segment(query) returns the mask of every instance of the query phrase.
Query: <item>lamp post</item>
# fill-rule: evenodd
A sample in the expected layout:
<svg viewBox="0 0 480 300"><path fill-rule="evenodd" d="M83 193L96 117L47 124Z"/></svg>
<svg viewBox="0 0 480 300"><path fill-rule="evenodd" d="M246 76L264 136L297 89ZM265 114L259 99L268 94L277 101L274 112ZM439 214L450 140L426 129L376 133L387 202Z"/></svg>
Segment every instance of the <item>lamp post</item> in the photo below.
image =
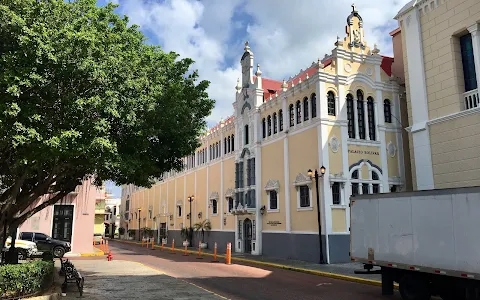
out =
<svg viewBox="0 0 480 300"><path fill-rule="evenodd" d="M141 223L141 210L143 209L139 208L138 209L138 225L139 229L138 227L139 231L139 241L141 241L141 233L140 229Z"/></svg>
<svg viewBox="0 0 480 300"><path fill-rule="evenodd" d="M322 237L321 235L322 231L321 220L320 205L319 188L318 179L324 176L326 170L324 166L323 165L320 169L320 175L318 170L316 168L314 172L313 173L311 169L308 170L308 176L315 179L316 192L317 208L317 217L319 232L319 237L320 257L320 264L324 264L323 248Z"/></svg>
<svg viewBox="0 0 480 300"><path fill-rule="evenodd" d="M195 198L194 195L187 197L190 207L190 219L189 217L190 223L190 227L188 232L189 236L189 242L190 246L193 246L193 240L192 242L193 234L191 233L192 227L192 217L193 219L192 210L192 202L193 202Z"/></svg>

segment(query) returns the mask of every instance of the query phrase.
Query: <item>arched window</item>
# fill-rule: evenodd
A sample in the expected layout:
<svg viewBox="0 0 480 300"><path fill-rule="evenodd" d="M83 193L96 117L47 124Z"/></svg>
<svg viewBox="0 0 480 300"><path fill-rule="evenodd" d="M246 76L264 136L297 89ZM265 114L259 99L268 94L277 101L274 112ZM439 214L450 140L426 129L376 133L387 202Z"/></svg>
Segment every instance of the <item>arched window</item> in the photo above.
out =
<svg viewBox="0 0 480 300"><path fill-rule="evenodd" d="M266 138L266 120L264 117L262 120L262 134L263 138Z"/></svg>
<svg viewBox="0 0 480 300"><path fill-rule="evenodd" d="M216 146L216 157L217 159L220 155L220 145L217 141Z"/></svg>
<svg viewBox="0 0 480 300"><path fill-rule="evenodd" d="M224 154L227 154L227 139L225 136L224 141Z"/></svg>
<svg viewBox="0 0 480 300"><path fill-rule="evenodd" d="M327 94L328 116L329 115L334 116L336 115L336 111L335 94L331 91L329 91Z"/></svg>
<svg viewBox="0 0 480 300"><path fill-rule="evenodd" d="M353 96L350 94L348 94L346 98L347 109L348 129L348 134L349 138L355 138L355 122L354 113Z"/></svg>
<svg viewBox="0 0 480 300"><path fill-rule="evenodd" d="M228 136L228 143L227 141L228 147L227 145L228 149L228 153L232 152L231 151L231 138L232 137Z"/></svg>
<svg viewBox="0 0 480 300"><path fill-rule="evenodd" d="M300 100L297 100L296 105L296 112L297 124L300 124L302 120L301 111L301 104Z"/></svg>
<svg viewBox="0 0 480 300"><path fill-rule="evenodd" d="M278 117L279 115L279 131L282 132L283 130L283 110L279 110Z"/></svg>
<svg viewBox="0 0 480 300"><path fill-rule="evenodd" d="M364 139L366 138L365 133L365 121L364 100L363 92L361 90L357 90L357 111L358 129L359 137L360 139Z"/></svg>
<svg viewBox="0 0 480 300"><path fill-rule="evenodd" d="M271 136L272 132L272 122L270 114L267 118L267 124L268 132L268 136Z"/></svg>
<svg viewBox="0 0 480 300"><path fill-rule="evenodd" d="M277 132L277 115L275 111L273 114L273 133L276 134Z"/></svg>
<svg viewBox="0 0 480 300"><path fill-rule="evenodd" d="M385 123L392 123L391 108L391 104L389 99L385 99L384 102L384 117Z"/></svg>
<svg viewBox="0 0 480 300"><path fill-rule="evenodd" d="M294 125L294 105L292 104L290 104L289 109L290 127L293 127Z"/></svg>
<svg viewBox="0 0 480 300"><path fill-rule="evenodd" d="M306 96L303 100L303 107L304 121L307 121L309 118L309 108L308 99Z"/></svg>
<svg viewBox="0 0 480 300"><path fill-rule="evenodd" d="M376 134L375 130L376 128L374 110L374 100L372 97L368 97L367 100L368 121L369 137L369 139L373 141L376 140Z"/></svg>
<svg viewBox="0 0 480 300"><path fill-rule="evenodd" d="M234 151L235 150L234 141L235 136L232 134L231 143L231 150Z"/></svg>
<svg viewBox="0 0 480 300"><path fill-rule="evenodd" d="M315 118L316 116L316 95L314 92L311 96L310 100L311 104L311 114L312 118Z"/></svg>

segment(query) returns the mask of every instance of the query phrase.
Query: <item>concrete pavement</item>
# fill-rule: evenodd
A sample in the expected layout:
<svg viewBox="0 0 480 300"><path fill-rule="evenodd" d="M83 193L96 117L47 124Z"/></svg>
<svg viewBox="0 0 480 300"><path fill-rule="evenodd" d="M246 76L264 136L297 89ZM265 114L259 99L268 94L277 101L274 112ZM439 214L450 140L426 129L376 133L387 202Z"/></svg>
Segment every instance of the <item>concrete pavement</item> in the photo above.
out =
<svg viewBox="0 0 480 300"><path fill-rule="evenodd" d="M336 279L263 266L262 267L246 264L237 264L227 265L223 263L211 263L211 257L206 257L198 260L195 255L184 256L180 253L172 254L168 251L164 251L147 249L137 245L111 242L110 245L114 255L114 261L119 259L139 262L158 269L170 276L181 279L187 287L187 282L213 292L228 299L273 299L277 300L286 299L306 299L335 300L339 299L350 300L375 300L386 299L381 296L381 291L379 287L355 283ZM401 298L397 292L391 299L397 300ZM157 296L157 299L173 299L175 298Z"/></svg>
<svg viewBox="0 0 480 300"><path fill-rule="evenodd" d="M187 283L183 280L174 278L167 275L160 271L136 262L120 260L116 260L109 262L105 259L71 259L78 271L85 277L85 281L83 298L91 300L146 299L190 299L207 300L222 299L222 298L200 288ZM79 298L79 294L75 284L69 284L68 288L67 297L61 297L68 300Z"/></svg>

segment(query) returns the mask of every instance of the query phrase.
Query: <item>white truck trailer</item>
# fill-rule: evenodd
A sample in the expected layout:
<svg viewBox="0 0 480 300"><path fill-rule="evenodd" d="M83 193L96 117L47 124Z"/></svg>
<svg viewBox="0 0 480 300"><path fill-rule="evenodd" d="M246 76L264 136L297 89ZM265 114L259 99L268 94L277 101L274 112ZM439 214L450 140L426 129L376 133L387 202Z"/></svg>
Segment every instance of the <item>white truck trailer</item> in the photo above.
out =
<svg viewBox="0 0 480 300"><path fill-rule="evenodd" d="M351 196L351 247L350 252L351 260L363 263L366 270L355 272L381 274L383 295L393 295L394 282L399 283L399 291L404 300L425 300L437 295L444 300L480 299L480 187L473 187L409 192Z"/></svg>

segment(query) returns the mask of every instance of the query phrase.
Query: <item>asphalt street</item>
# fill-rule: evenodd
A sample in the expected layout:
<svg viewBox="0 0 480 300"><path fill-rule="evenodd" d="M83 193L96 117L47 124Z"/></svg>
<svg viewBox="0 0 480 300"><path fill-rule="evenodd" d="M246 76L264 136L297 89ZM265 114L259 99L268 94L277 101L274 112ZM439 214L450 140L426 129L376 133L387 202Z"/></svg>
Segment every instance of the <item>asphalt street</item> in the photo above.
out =
<svg viewBox="0 0 480 300"><path fill-rule="evenodd" d="M198 260L196 255L183 256L182 253L171 254L166 248L163 252L159 249L147 249L135 244L129 244L111 241L110 246L114 259L138 262L172 277L179 279L186 285L190 284L199 287L216 295L228 299L296 299L337 300L362 300L387 299L381 295L380 287L373 286L280 269L244 264L238 264L226 265L222 259L220 263L211 263L212 257L206 256ZM387 298L397 300L402 299L397 292L394 296ZM88 259L106 259L105 257ZM82 260L87 258L74 258Z"/></svg>

